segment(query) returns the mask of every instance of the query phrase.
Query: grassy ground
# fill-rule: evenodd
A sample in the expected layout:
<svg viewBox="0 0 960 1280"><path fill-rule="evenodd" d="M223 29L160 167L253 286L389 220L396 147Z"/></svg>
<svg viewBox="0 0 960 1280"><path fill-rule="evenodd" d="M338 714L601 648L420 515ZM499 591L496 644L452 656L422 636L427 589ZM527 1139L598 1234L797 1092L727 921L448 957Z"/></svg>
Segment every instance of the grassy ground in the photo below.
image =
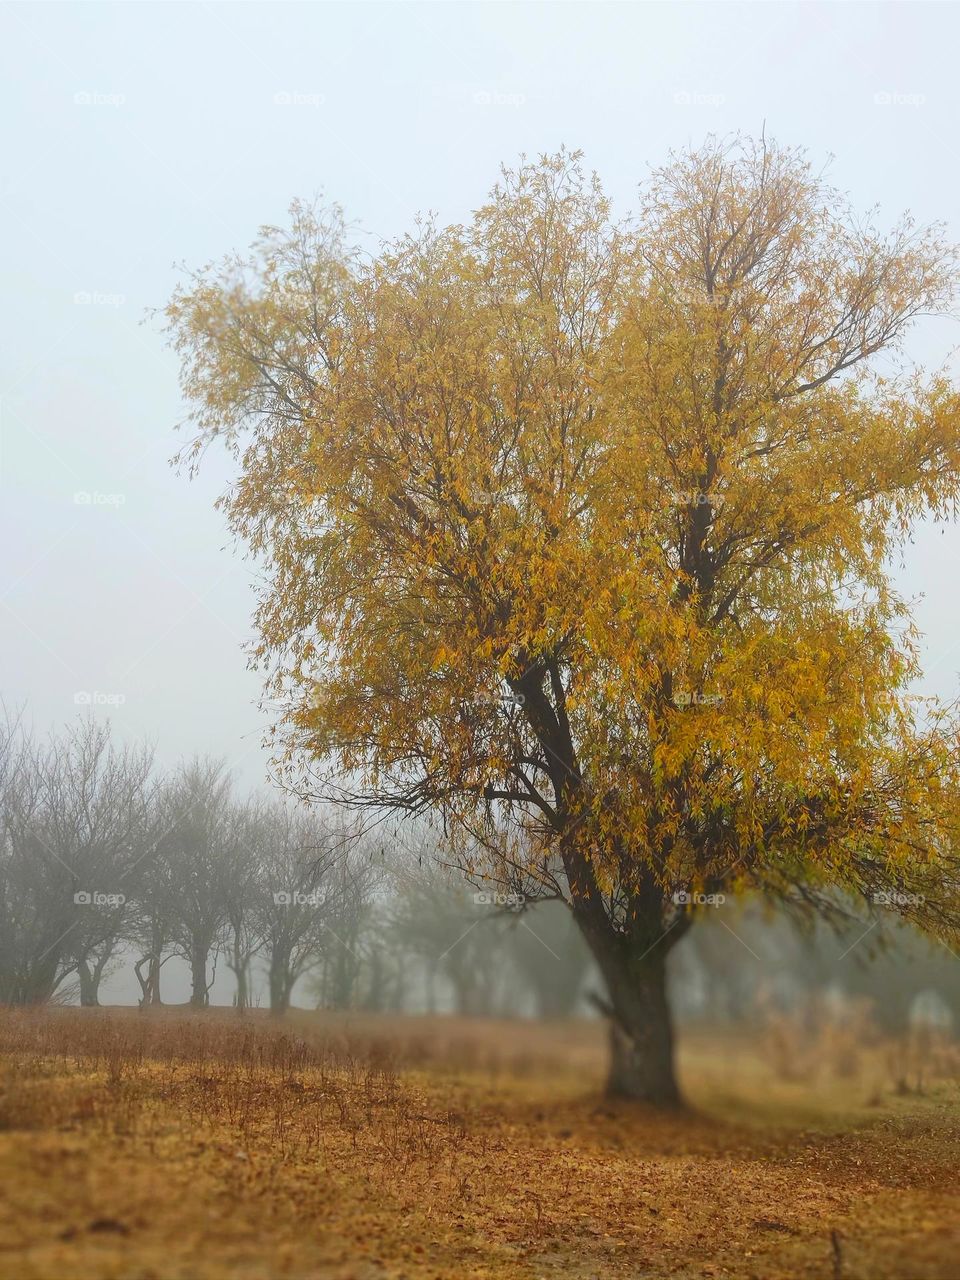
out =
<svg viewBox="0 0 960 1280"><path fill-rule="evenodd" d="M604 1046L590 1023L549 1026L436 1019L355 1019L300 1014L276 1023L262 1015L54 1010L0 1014L0 1275L35 1280L323 1277L383 1278L692 1277L955 1280L960 1273L960 1193L956 1187L960 1101L951 1052L928 1047L913 1063L880 1046L850 1056L850 1045L812 1056L780 1039L746 1043L718 1035L685 1036L681 1064L691 1112L677 1117L608 1104L599 1096Z"/></svg>

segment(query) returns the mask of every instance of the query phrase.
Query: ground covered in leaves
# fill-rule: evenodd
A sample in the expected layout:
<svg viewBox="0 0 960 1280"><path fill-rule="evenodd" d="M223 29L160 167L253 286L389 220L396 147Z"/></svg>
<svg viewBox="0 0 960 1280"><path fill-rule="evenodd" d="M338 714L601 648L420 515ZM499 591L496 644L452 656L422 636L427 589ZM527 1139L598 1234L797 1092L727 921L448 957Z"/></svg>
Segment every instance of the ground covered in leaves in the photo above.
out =
<svg viewBox="0 0 960 1280"><path fill-rule="evenodd" d="M548 1026L435 1019L356 1019L300 1014L278 1022L258 1014L53 1010L0 1013L0 1275L31 1280L207 1280L288 1277L381 1278L694 1277L955 1280L960 1273L960 1193L957 1182L960 1095L949 1052L904 1065L892 1049L812 1062L795 1079L769 1041L689 1034L681 1057L690 1113L667 1116L605 1102L600 1095L603 1047L591 1023Z"/></svg>

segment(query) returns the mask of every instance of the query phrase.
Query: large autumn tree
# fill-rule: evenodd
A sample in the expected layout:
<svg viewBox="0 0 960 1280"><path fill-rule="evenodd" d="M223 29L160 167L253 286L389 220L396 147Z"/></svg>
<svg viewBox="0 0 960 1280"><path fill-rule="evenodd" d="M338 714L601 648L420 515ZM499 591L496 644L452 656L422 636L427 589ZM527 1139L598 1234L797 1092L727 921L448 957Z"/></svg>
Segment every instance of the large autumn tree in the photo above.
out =
<svg viewBox="0 0 960 1280"><path fill-rule="evenodd" d="M196 427L192 449L223 435L241 458L240 479L223 500L232 523L265 567L256 656L283 707L277 730L287 758L321 763L355 801L406 811L443 810L451 831L470 833L467 871L497 876L528 898L564 898L606 978L612 1034L611 1091L664 1104L678 1100L665 981L665 957L695 917L697 895L755 891L817 911L854 899L885 901L929 930L958 928L957 738L944 709L906 694L919 666L909 616L887 577L890 557L918 517L950 513L960 486L960 398L943 377L924 377L897 355L913 319L950 306L955 259L938 234L903 222L887 235L856 218L799 153L762 142L714 142L674 157L643 186L638 216L616 225L598 182L567 152L508 170L467 227L426 225L372 256L354 251L339 211L294 205L291 229L266 228L251 252L189 278L167 307Z"/></svg>

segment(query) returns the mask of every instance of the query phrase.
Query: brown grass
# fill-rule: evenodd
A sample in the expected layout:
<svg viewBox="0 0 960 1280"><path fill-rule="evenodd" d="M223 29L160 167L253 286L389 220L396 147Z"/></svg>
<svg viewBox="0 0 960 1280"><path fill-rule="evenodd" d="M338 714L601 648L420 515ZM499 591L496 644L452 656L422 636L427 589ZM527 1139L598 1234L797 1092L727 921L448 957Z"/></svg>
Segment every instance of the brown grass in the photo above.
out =
<svg viewBox="0 0 960 1280"><path fill-rule="evenodd" d="M778 1071L777 1048L716 1034L686 1036L682 1061L691 1113L670 1117L602 1101L603 1036L595 1023L554 1024L293 1014L280 1021L213 1010L202 1013L54 1010L0 1012L0 1275L38 1280L320 1277L508 1277L800 1277L954 1279L958 1274L956 1144L959 1134L955 1056L928 1045L922 1092L899 1089L891 1045L840 1042L835 1060L823 1046L811 1074Z"/></svg>

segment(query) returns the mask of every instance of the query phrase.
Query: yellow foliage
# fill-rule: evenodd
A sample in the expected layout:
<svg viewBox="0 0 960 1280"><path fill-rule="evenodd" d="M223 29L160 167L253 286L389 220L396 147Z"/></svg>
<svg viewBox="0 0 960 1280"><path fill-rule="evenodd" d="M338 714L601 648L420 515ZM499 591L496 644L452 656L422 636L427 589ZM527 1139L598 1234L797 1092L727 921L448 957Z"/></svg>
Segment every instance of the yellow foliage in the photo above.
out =
<svg viewBox="0 0 960 1280"><path fill-rule="evenodd" d="M290 760L321 755L361 797L413 809L440 806L461 823L498 835L509 812L525 833L508 858L563 889L585 913L600 901L615 930L630 930L652 901L661 921L678 886L735 884L789 897L837 887L866 895L890 883L915 889L908 913L944 929L956 925L957 736L943 712L905 699L918 665L908 613L887 579L888 559L917 517L952 513L960 475L960 397L942 377L876 375L870 357L896 348L916 315L946 308L954 285L954 256L938 236L903 222L886 237L856 219L799 154L764 143L709 143L654 172L634 222L614 224L606 196L575 155L561 153L509 170L467 226L426 225L369 260L351 254L342 218L296 207L292 232L266 229L249 264L207 271L176 293L168 312L198 424L197 450L215 433L234 440L243 468L224 506L267 570L256 654L292 707L283 725Z"/></svg>

